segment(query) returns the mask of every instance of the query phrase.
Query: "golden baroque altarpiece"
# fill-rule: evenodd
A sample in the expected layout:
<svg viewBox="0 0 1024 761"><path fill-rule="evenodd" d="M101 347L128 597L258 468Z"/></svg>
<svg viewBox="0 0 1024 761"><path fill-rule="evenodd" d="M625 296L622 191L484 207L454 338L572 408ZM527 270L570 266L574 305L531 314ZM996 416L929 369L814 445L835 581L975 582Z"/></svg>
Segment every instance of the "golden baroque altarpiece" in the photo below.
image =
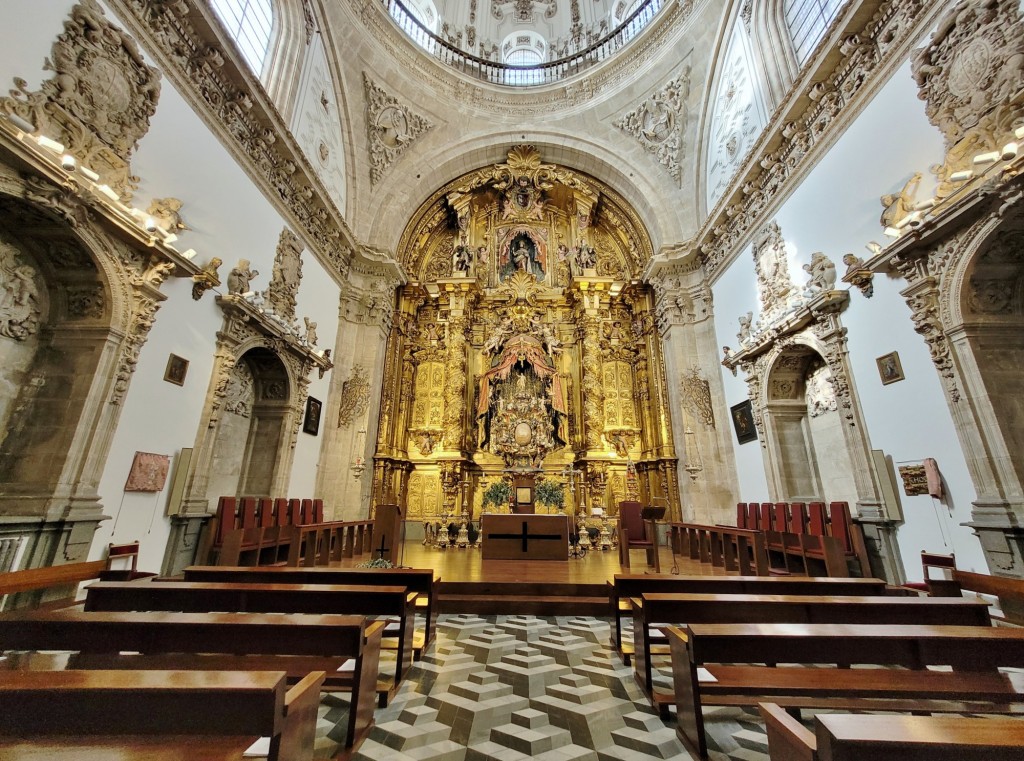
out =
<svg viewBox="0 0 1024 761"><path fill-rule="evenodd" d="M629 498L669 506L669 514L678 519L680 503L663 357L652 311L653 297L639 275L652 254L651 243L636 214L618 194L588 176L545 162L533 146L514 147L505 162L466 175L438 190L413 216L401 239L399 254L411 281L399 291L397 317L388 342L374 473L374 504L397 501L409 520L461 513L480 515L485 488L514 471L529 471L565 486L566 508L575 513L585 504L615 514L618 501Z"/></svg>

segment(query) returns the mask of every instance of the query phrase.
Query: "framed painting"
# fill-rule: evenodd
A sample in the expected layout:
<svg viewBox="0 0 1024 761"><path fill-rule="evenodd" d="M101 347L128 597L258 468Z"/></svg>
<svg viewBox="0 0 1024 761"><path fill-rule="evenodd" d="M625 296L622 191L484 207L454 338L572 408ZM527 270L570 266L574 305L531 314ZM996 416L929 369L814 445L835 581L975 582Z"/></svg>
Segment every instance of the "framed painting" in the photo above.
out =
<svg viewBox="0 0 1024 761"><path fill-rule="evenodd" d="M898 353L894 351L876 359L876 363L883 386L896 382L904 380L905 377L902 368Z"/></svg>
<svg viewBox="0 0 1024 761"><path fill-rule="evenodd" d="M757 433L753 417L751 401L749 399L741 403L733 405L730 409L738 444L743 444L748 442L757 440Z"/></svg>
<svg viewBox="0 0 1024 761"><path fill-rule="evenodd" d="M319 428L322 409L322 402L310 396L307 400L304 418L302 428L303 432L314 436L318 435Z"/></svg>
<svg viewBox="0 0 1024 761"><path fill-rule="evenodd" d="M169 356L163 379L176 385L183 386L185 381L190 361L172 353Z"/></svg>

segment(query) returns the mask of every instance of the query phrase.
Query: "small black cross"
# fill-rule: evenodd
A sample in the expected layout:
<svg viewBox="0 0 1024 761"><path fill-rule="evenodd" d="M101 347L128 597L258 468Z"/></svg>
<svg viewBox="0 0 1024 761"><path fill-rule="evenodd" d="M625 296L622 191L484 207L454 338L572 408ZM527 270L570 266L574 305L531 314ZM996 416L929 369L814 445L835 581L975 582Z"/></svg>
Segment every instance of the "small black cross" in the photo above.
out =
<svg viewBox="0 0 1024 761"><path fill-rule="evenodd" d="M382 535L380 547L376 550L379 554L379 558L383 560L383 555L391 549L385 546L385 537Z"/></svg>
<svg viewBox="0 0 1024 761"><path fill-rule="evenodd" d="M491 534L486 538L495 539L522 539L522 550L524 553L528 551L528 541L531 539L542 541L549 540L560 540L563 538L561 534L532 534L528 533L527 521L523 520L521 534Z"/></svg>

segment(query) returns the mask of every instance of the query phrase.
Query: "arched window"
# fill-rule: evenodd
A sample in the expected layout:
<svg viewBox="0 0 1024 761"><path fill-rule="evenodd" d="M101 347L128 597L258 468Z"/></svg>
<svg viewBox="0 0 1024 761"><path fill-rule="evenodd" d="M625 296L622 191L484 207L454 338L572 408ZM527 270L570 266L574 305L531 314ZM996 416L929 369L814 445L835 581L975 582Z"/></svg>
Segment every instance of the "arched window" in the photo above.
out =
<svg viewBox="0 0 1024 761"><path fill-rule="evenodd" d="M787 0L785 4L785 18L790 34L794 50L800 64L804 63L823 37L843 4L843 0Z"/></svg>
<svg viewBox="0 0 1024 761"><path fill-rule="evenodd" d="M212 0L211 5L229 33L235 41L246 62L258 77L262 74L265 60L269 51L274 15L273 0Z"/></svg>
<svg viewBox="0 0 1024 761"><path fill-rule="evenodd" d="M542 36L533 31L518 31L507 36L501 46L502 59L504 63L519 67L531 67L541 65L547 58L547 42ZM540 84L543 80L543 74L539 69L507 70L505 84L525 85L530 84Z"/></svg>

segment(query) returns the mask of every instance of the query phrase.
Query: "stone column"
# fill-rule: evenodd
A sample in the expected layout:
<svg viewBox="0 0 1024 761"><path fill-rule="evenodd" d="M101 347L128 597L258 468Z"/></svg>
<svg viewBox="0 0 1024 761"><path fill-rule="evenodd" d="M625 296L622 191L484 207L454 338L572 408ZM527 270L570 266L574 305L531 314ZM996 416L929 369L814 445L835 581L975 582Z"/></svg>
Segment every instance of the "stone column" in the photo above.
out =
<svg viewBox="0 0 1024 761"><path fill-rule="evenodd" d="M680 249L664 251L653 259L645 275L655 290L655 310L664 359L667 400L666 409L671 410L671 433L677 449L679 468L672 468L681 495L682 519L701 523L732 522L738 496L734 454L728 419L722 419L726 408L724 390L718 366L720 349L714 327L712 296L703 268L695 252Z"/></svg>
<svg viewBox="0 0 1024 761"><path fill-rule="evenodd" d="M378 423L390 413L381 407L399 396L386 390L385 362L390 348L388 337L392 333L394 293L399 282L396 270L355 264L351 276L353 286L342 293L339 308L339 325L334 352L335 362L324 419L324 436L317 475L316 495L324 500L326 520L355 520L369 517L374 473L374 454L378 441ZM401 382L400 370L393 373L392 381Z"/></svg>

